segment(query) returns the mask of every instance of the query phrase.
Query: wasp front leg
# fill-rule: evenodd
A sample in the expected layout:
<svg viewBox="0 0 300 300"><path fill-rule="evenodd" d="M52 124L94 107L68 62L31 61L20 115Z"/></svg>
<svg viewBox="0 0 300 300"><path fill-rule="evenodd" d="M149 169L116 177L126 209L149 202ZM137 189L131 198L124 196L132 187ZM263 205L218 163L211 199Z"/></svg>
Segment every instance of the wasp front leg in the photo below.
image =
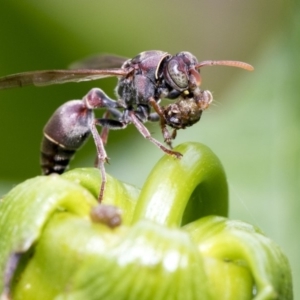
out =
<svg viewBox="0 0 300 300"><path fill-rule="evenodd" d="M130 121L138 130L142 135L142 136L150 141L159 148L167 154L173 156L177 158L181 158L182 156L182 154L178 152L171 150L167 148L161 143L151 136L150 132L149 131L144 125L139 114L136 113L138 112L132 111L128 111L128 116L130 120Z"/></svg>
<svg viewBox="0 0 300 300"><path fill-rule="evenodd" d="M172 141L175 137L174 134L169 132L167 128L167 125L166 120L164 115L164 111L162 109L155 100L154 98L150 98L149 101L149 102L153 108L156 113L154 114L150 114L148 118L149 121L159 121L164 141L172 150Z"/></svg>

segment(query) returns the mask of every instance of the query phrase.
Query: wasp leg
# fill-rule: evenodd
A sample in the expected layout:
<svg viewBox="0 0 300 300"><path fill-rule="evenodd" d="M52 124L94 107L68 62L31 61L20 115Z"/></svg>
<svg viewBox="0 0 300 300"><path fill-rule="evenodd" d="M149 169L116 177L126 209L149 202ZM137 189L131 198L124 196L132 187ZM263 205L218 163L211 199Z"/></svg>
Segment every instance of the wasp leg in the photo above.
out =
<svg viewBox="0 0 300 300"><path fill-rule="evenodd" d="M112 99L105 94L101 89L97 88L92 88L88 93L83 99L89 109L93 109L108 108L108 110L118 108L124 108L124 106L119 102Z"/></svg>
<svg viewBox="0 0 300 300"><path fill-rule="evenodd" d="M171 148L172 148L172 144L173 136L168 130L166 126L167 126L163 112L162 108L161 108L155 100L154 98L150 98L149 101L149 102L155 111L159 118L160 124L161 129L164 140L165 143Z"/></svg>
<svg viewBox="0 0 300 300"><path fill-rule="evenodd" d="M87 107L93 110L103 108L107 108L107 110L104 114L103 119L108 119L111 114L114 118L119 119L122 117L122 112L117 109L118 108L124 108L124 104L120 101L116 101L107 96L101 89L97 88L93 88L93 89L89 91L87 95L82 99L86 103ZM109 128L107 127L103 127L103 128L100 135L102 139L104 146L107 142L108 138Z"/></svg>
<svg viewBox="0 0 300 300"><path fill-rule="evenodd" d="M96 146L97 152L97 158L96 163L97 161L97 166L100 170L102 179L101 183L100 192L98 198L99 203L101 203L103 198L105 187L107 180L104 163L109 161L101 138L97 130L95 122L97 120L94 120L90 125L90 130L92 134Z"/></svg>
<svg viewBox="0 0 300 300"><path fill-rule="evenodd" d="M110 119L108 118L112 115L113 118L117 119L121 119L122 115L122 112L117 109L113 109L109 108L104 114L102 118L103 119ZM109 128L109 126L103 126L103 127L101 131L100 136L102 140L104 145L106 145L108 140ZM100 125L102 126L103 125L99 124Z"/></svg>
<svg viewBox="0 0 300 300"><path fill-rule="evenodd" d="M103 127L107 127L109 129L122 129L126 127L127 125L116 120L108 119L94 119L92 123L91 121L90 127L90 131L91 131L96 147L97 151L96 168L97 166L99 168L101 173L102 179L99 196L98 199L100 204L101 203L103 198L105 187L107 180L104 163L108 163L108 156L107 156L103 142L97 130L96 125L99 125Z"/></svg>
<svg viewBox="0 0 300 300"><path fill-rule="evenodd" d="M139 119L136 115L134 111L130 111L128 112L130 119L131 123L133 123L138 130L143 136L145 138L152 142L154 144L166 153L175 157L178 158L182 157L182 154L178 152L174 151L171 150L162 145L160 142L153 138L148 130Z"/></svg>
<svg viewBox="0 0 300 300"><path fill-rule="evenodd" d="M109 128L105 127L103 127L101 131L100 136L104 145L106 145L108 140ZM103 114L103 119L108 119L110 117L110 113L111 112L107 111Z"/></svg>
<svg viewBox="0 0 300 300"><path fill-rule="evenodd" d="M116 130L123 129L127 127L127 124L119 121L117 120L112 119L98 118L100 119L95 119L95 124L111 130Z"/></svg>
<svg viewBox="0 0 300 300"><path fill-rule="evenodd" d="M101 134L106 130L108 135L109 130L116 130L123 129L127 127L127 124L121 122L117 120L102 118L98 118L100 119L95 119L94 123L98 126L101 126L102 128ZM97 155L95 163L95 167L96 165L98 168L99 164L100 166L99 155ZM102 141L103 148L105 143L102 138L102 135L100 135L100 138ZM109 163L108 162L108 159L107 156L105 162ZM97 141L94 138L95 142Z"/></svg>
<svg viewBox="0 0 300 300"><path fill-rule="evenodd" d="M101 186L98 200L100 204L101 203L104 193L106 182L107 181L104 164L109 161L105 150L103 141L97 130L96 125L100 125L109 129L122 124L118 121L112 120L112 126L110 121L106 121L110 119L102 118L104 119L94 119L90 122L89 127L90 131L92 134L96 147L97 151L97 155L96 164L100 170L102 178ZM120 103L108 97L101 89L95 88L91 89L83 99L83 101L88 109L91 110L106 108L109 113L113 114L122 115L117 112L117 108L121 108L125 107ZM108 130L104 141L107 140Z"/></svg>

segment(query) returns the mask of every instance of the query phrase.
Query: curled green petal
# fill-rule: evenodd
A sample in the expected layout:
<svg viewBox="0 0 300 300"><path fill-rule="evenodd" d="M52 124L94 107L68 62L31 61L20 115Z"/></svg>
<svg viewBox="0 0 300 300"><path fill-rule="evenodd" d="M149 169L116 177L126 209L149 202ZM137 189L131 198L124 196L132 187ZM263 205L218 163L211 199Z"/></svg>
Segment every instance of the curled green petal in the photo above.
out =
<svg viewBox="0 0 300 300"><path fill-rule="evenodd" d="M221 268L211 268L211 261L220 264L227 265L228 271L230 271L228 267L241 268L253 278L253 286L252 291L253 295L253 299L259 300L266 299L282 299L286 300L293 299L292 282L290 266L286 257L278 246L271 240L262 234L259 229L249 224L239 221L233 221L225 218L214 216L209 216L196 221L186 226L185 229L189 232L191 237L198 247L206 262L206 271L210 278L220 278L220 273ZM225 289L228 293L228 285L223 286L221 281L215 289L216 295L224 295ZM235 292L239 292L237 287L229 290L233 293L228 299L242 299L233 297ZM229 273L228 273L228 277L237 278Z"/></svg>
<svg viewBox="0 0 300 300"><path fill-rule="evenodd" d="M44 225L52 214L58 210L68 210L80 217L87 217L91 207L96 204L95 198L86 190L78 185L54 175L55 176L39 177L25 181L10 192L3 200L1 204L0 217L0 228L1 232L0 247L1 251L0 260L0 269L5 270L10 256L14 253L22 253L28 250L38 238ZM0 272L0 290L3 290L4 273Z"/></svg>
<svg viewBox="0 0 300 300"><path fill-rule="evenodd" d="M166 155L162 157L153 169L147 179L141 191L140 197L137 206L135 210L134 221L145 218L156 222L170 226L176 226L187 223L207 215L214 215L227 216L228 212L228 191L225 173L219 160L213 152L205 145L198 143L184 143L174 149L184 155L180 160Z"/></svg>

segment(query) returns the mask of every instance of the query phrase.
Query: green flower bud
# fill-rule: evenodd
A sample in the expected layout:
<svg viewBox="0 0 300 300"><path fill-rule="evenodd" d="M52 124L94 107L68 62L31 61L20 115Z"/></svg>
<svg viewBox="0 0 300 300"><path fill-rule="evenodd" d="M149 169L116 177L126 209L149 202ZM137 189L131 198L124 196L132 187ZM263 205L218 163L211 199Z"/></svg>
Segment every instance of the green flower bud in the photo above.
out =
<svg viewBox="0 0 300 300"><path fill-rule="evenodd" d="M292 284L290 267L286 258L279 248L258 229L246 223L227 219L228 203L228 193L225 173L217 157L204 144L188 143L175 148L184 155L180 160L165 155L153 169L141 191L109 176L103 204L99 205L96 200L101 180L98 169L83 169L71 171L61 176L41 176L26 181L16 187L2 199L0 206L0 288L1 300L10 298L23 300L48 299L62 300L135 299L143 300L154 299L185 299L219 299L292 299ZM97 222L97 218L91 218L91 211L109 206L113 214L115 206L121 212L122 222L120 226L108 226L105 221Z"/></svg>

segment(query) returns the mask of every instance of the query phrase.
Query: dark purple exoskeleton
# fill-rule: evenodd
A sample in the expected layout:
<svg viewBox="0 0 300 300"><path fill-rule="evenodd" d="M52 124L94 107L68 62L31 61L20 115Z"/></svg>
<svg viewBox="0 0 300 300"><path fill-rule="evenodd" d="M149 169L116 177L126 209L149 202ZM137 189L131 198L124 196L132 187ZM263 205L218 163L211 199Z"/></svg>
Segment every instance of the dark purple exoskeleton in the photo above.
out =
<svg viewBox="0 0 300 300"><path fill-rule="evenodd" d="M74 100L66 103L57 109L44 128L44 135L41 147L41 165L43 173L47 175L54 173L62 174L68 166L70 160L74 154L88 138L91 132L88 124L92 123L94 119L94 114L93 110L87 108L84 102L80 100Z"/></svg>
<svg viewBox="0 0 300 300"><path fill-rule="evenodd" d="M208 91L202 91L200 87L201 79L199 70L202 66L213 65L220 65L233 66L250 70L254 67L242 62L232 61L204 61L199 63L195 57L190 52L180 52L174 56L162 51L146 51L129 60L110 55L100 56L85 60L76 65L74 70L61 70L26 72L0 78L0 89L22 86L33 84L39 86L62 83L92 80L114 76L118 77L118 83L116 89L117 100L110 99L101 89L94 88L81 100L75 100L67 102L57 109L44 128L44 136L41 149L41 164L44 174L63 173L75 152L84 144L91 133L97 148L97 166L101 169L102 181L98 201L102 201L106 181L106 177L104 165L108 158L104 147L109 129L122 129L132 123L142 135L166 153L180 159L181 154L171 149L171 141L176 137L176 130L191 126L200 120L202 112L212 103L212 94ZM148 121L159 121L164 139L169 148L153 138L148 130L143 124ZM160 106L159 101L164 98L178 100L165 107ZM105 109L104 118L95 118L94 109ZM100 136L95 126L101 126L103 130ZM173 127L173 132L169 133L167 126ZM108 69L97 69L101 66ZM122 68L118 67L123 62Z"/></svg>

